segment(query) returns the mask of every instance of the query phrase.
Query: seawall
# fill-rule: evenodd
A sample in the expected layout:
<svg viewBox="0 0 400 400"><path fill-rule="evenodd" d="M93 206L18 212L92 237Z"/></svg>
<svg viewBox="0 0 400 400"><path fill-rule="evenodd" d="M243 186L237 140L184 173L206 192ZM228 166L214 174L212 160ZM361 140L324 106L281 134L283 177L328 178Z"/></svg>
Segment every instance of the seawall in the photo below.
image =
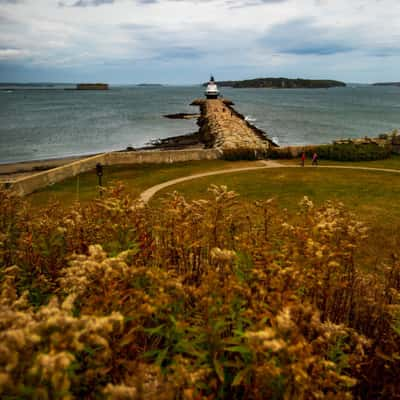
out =
<svg viewBox="0 0 400 400"><path fill-rule="evenodd" d="M49 170L41 172L9 182L4 182L0 184L0 188L4 188L9 189L21 196L27 195L47 186L91 170L95 169L97 162L105 166L127 164L158 163L170 163L187 161L210 160L217 159L221 156L219 151L210 149L211 150L185 150L163 151L114 152L101 154L77 161Z"/></svg>

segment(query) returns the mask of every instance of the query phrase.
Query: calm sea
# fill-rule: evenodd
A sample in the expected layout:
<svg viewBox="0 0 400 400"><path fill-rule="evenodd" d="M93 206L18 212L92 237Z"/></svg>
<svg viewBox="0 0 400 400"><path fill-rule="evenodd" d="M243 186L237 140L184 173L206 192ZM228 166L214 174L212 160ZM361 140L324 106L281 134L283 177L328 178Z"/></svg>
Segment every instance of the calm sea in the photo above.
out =
<svg viewBox="0 0 400 400"><path fill-rule="evenodd" d="M171 120L163 118L164 114L183 112L197 112L198 109L189 105L193 99L203 95L203 89L198 86L186 87L124 87L112 88L108 91L81 91L53 89L0 90L0 163L51 158L73 155L77 155L142 146L154 139L194 132L197 128L195 120ZM237 110L248 117L250 121L276 139L280 145L294 145L328 143L335 139L376 135L400 127L400 88L390 87L351 86L344 88L313 90L238 89L222 88L222 95L234 101Z"/></svg>

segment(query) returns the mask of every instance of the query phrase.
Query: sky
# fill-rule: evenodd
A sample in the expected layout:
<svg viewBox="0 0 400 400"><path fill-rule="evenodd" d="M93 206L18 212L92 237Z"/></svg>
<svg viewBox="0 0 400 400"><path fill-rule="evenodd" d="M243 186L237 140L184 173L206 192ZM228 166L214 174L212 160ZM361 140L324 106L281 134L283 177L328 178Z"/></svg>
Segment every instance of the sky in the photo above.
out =
<svg viewBox="0 0 400 400"><path fill-rule="evenodd" d="M337 79L342 81L367 83L387 81L400 81L400 0L0 0L0 82L107 82L111 84L159 83L166 84L196 84L206 81L212 72L217 80L246 79L261 77L279 77L321 79Z"/></svg>

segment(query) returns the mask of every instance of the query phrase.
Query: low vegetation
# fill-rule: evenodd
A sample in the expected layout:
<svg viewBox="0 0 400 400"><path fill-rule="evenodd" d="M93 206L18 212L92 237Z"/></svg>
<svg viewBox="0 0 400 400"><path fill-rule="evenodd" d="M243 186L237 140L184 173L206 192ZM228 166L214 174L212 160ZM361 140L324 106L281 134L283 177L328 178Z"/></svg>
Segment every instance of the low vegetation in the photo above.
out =
<svg viewBox="0 0 400 400"><path fill-rule="evenodd" d="M381 146L376 144L354 144L350 143L348 144L335 144L317 147L316 151L321 159L341 161L367 161L385 159L390 158L392 149L390 145L385 145ZM312 158L312 153L310 152L307 155Z"/></svg>
<svg viewBox="0 0 400 400"><path fill-rule="evenodd" d="M328 201L318 206L306 197L300 200L295 212L281 211L270 198L241 204L235 193L222 186L211 186L208 199L190 201L177 194L168 196L159 207L144 207L117 186L104 191L102 198L84 205L77 203L68 210L53 203L39 214L32 211L28 203L5 192L0 193L0 396L6 399L81 399L267 399L394 399L400 391L399 375L400 371L400 264L396 247L392 248L391 257L378 260L374 270L366 270L361 261L369 229L340 203Z"/></svg>
<svg viewBox="0 0 400 400"><path fill-rule="evenodd" d="M268 150L264 149L244 148L242 147L240 148L224 149L222 157L224 160L231 161L236 161L245 160L252 161L267 158L268 154Z"/></svg>
<svg viewBox="0 0 400 400"><path fill-rule="evenodd" d="M335 144L330 144L308 147L305 148L305 152L307 157L311 158L315 151L318 155L319 159L325 160L342 161L367 161L387 159L391 157L392 147L390 144L380 145L372 143L333 143ZM294 158L288 147L285 151L278 148L271 148L268 154L269 157L273 159L289 159Z"/></svg>

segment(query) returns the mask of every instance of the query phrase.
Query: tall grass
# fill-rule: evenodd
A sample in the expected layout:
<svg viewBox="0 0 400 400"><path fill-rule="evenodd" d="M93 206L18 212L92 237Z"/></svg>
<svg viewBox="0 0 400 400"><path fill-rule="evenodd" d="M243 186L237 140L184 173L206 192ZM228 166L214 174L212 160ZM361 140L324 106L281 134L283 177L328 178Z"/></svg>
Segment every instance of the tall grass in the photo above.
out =
<svg viewBox="0 0 400 400"><path fill-rule="evenodd" d="M146 399L352 399L395 399L399 392L400 316L399 311L400 265L394 248L392 260L381 260L375 272L365 272L361 260L367 228L339 203L328 202L318 208L307 198L302 199L294 216L278 210L271 199L244 206L238 203L236 194L225 187L212 186L210 200L189 201L175 193L166 199L160 208L146 207L126 195L120 186L107 190L102 198L83 207L78 203L68 211L53 205L34 215L24 201L0 191L0 396L10 399L38 398L71 399L75 398Z"/></svg>

